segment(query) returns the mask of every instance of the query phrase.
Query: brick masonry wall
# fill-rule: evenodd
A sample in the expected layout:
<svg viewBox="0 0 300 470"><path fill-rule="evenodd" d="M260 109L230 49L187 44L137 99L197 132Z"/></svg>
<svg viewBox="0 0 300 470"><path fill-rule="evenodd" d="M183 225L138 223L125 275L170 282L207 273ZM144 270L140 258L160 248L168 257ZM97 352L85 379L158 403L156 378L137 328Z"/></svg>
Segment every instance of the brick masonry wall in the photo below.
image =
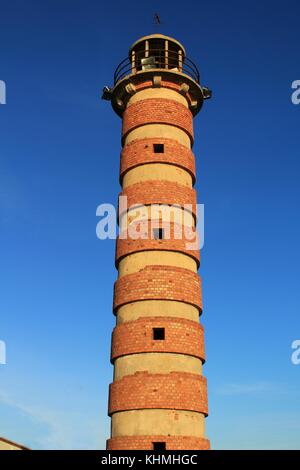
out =
<svg viewBox="0 0 300 470"><path fill-rule="evenodd" d="M128 105L129 93L124 102L126 108L123 113L122 140L123 149L121 154L120 169L120 179L121 185L124 174L132 168L149 163L166 163L183 169L190 174L195 183L195 159L192 151L173 138L146 138L133 141L124 146L126 136L130 131L148 124L165 124L182 130L189 137L192 147L194 138L192 111L174 99L158 98L148 98ZM206 379L201 375L184 372L173 372L166 374L154 374L147 371L142 371L115 381L110 385L109 402L109 415L121 411L140 409L156 409L187 410L207 415L207 398ZM205 360L203 327L196 322L182 318L162 317L142 317L137 320L118 324L112 333L112 361L124 355L146 352L168 352L193 356ZM148 266L136 273L125 275L116 281L114 292L114 313L122 305L141 300L175 300L195 306L202 312L201 282L199 276L191 270L169 266ZM192 212L196 221L196 192L192 189L174 182L153 180L132 185L122 193L128 197L128 207L136 204L140 205L161 204L183 206L187 204L192 205ZM167 450L200 450L209 449L210 445L207 439L188 436L172 436L149 435L113 437L107 441L107 450L125 450L130 449L153 450L153 442L166 442ZM199 250L186 250L185 240L171 235L170 239L156 240L151 238L125 239L117 239L116 254L116 267L122 258L130 254L150 250L165 250L183 253L193 257L199 265ZM193 108L190 95L180 88L184 78L177 78L170 82L161 79L160 86L174 90L185 95L189 107ZM153 87L153 81L141 77L135 81L136 91ZM157 328L165 328L165 340L153 340L153 329ZM164 153L154 153L153 143L164 144ZM149 221L144 221L141 227L142 232L148 226ZM173 412L176 420L179 413Z"/></svg>
<svg viewBox="0 0 300 470"><path fill-rule="evenodd" d="M146 124L166 124L174 126L184 131L190 138L192 145L193 143L193 117L191 111L182 104L175 101L176 100L161 98L150 98L148 99L142 100L127 107L123 114L122 127L122 140L124 144L125 138L129 132L136 128Z"/></svg>
<svg viewBox="0 0 300 470"><path fill-rule="evenodd" d="M151 374L145 371L123 377L121 380L115 381L110 385L109 396L109 415L121 411L143 409L163 409L186 410L208 414L207 393L206 379L201 375L183 372L171 372L167 374Z"/></svg>
<svg viewBox="0 0 300 470"><path fill-rule="evenodd" d="M199 275L187 269L183 268L160 265L154 266L150 265L137 272L123 276L115 282L114 291L114 312L121 306L135 301L148 300L170 300L181 301L196 306L202 313L202 306L201 283Z"/></svg>
<svg viewBox="0 0 300 470"><path fill-rule="evenodd" d="M127 196L127 204L128 208L134 205L143 205L145 206L153 204L159 204L176 205L182 207L186 206L186 211L191 211L196 218L196 193L195 189L182 185L176 182L161 180L149 180L141 183L136 183L126 188L119 196Z"/></svg>
<svg viewBox="0 0 300 470"><path fill-rule="evenodd" d="M186 436L168 436L164 435L140 436L136 436L125 436L115 437L107 440L107 450L153 450L153 442L166 442L166 450L210 450L210 444L209 439Z"/></svg>
<svg viewBox="0 0 300 470"><path fill-rule="evenodd" d="M161 87L164 88L171 89L180 93L181 91L181 86L182 80L180 80L180 83L171 82L166 80L162 80L161 83ZM140 91L147 88L152 88L153 86L153 81L148 80L150 81L144 81L135 85L136 89L136 91ZM192 99L189 93L183 93L186 98L189 105L191 105L192 101Z"/></svg>
<svg viewBox="0 0 300 470"><path fill-rule="evenodd" d="M144 139L135 140L126 145L121 152L120 165L120 182L127 171L140 165L152 163L162 163L175 165L184 169L191 174L194 183L195 181L195 158L192 151L174 139L160 138L146 138ZM164 153L154 153L153 144L164 144Z"/></svg>
<svg viewBox="0 0 300 470"><path fill-rule="evenodd" d="M149 352L159 352L183 354L193 356L199 358L204 362L205 358L203 326L193 321L185 319L160 316L162 317L154 317L140 318L137 320L119 324L115 327L112 336L112 352L111 357L112 361L119 357L130 354ZM153 340L153 328L165 328L165 340Z"/></svg>
<svg viewBox="0 0 300 470"><path fill-rule="evenodd" d="M130 254L144 251L155 250L172 251L185 254L193 258L197 262L198 268L200 263L200 249L199 251L200 242L198 232L193 230L189 227L174 223L169 223L156 220L144 220L131 223L128 229L121 233L116 242L116 268L121 259ZM164 239L153 239L153 228L164 228Z"/></svg>

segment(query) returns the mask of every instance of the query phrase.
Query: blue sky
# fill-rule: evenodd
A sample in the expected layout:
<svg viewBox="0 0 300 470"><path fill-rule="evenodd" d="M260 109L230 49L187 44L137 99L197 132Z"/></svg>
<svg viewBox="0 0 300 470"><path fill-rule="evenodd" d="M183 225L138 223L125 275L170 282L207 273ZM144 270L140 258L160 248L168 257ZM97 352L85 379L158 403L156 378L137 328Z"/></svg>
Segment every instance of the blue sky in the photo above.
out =
<svg viewBox="0 0 300 470"><path fill-rule="evenodd" d="M116 204L119 189L118 180L121 122L107 103L99 99L103 85L111 85L114 70L136 38L155 32L151 17L158 10L164 24L160 31L184 42L188 54L199 66L203 83L213 89L214 95L195 120L198 201L205 204L205 244L202 254L201 275L203 279L204 315L207 361L204 372L208 379L210 416L207 420L207 433L214 449L300 448L300 367L291 363L291 341L300 338L299 174L300 170L299 132L300 107L291 103L291 83L299 78L299 2L243 1L180 2L176 0L146 4L134 0L129 3L74 0L31 1L3 0L0 14L0 77L7 85L7 105L0 105L0 277L0 339L7 345L7 365L0 365L0 434L36 449L59 448L104 449L110 423L106 416L108 385L112 378L112 368L109 362L110 334L115 321L111 311L113 286L116 275L114 264L114 241L101 241L96 238L96 207L103 202Z"/></svg>

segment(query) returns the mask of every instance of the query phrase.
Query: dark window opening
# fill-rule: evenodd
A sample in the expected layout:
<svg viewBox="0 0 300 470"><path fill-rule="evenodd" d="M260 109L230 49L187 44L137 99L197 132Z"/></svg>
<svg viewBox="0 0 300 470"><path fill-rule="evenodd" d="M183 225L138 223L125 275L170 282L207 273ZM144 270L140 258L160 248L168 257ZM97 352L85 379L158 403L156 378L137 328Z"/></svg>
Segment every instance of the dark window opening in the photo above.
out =
<svg viewBox="0 0 300 470"><path fill-rule="evenodd" d="M165 338L165 328L153 328L153 339L156 340L164 340Z"/></svg>
<svg viewBox="0 0 300 470"><path fill-rule="evenodd" d="M153 147L154 153L164 153L164 144L153 144Z"/></svg>
<svg viewBox="0 0 300 470"><path fill-rule="evenodd" d="M155 228L157 229L153 229L153 238L157 240L161 240L164 239L164 229L162 228Z"/></svg>
<svg viewBox="0 0 300 470"><path fill-rule="evenodd" d="M153 450L156 451L161 451L166 450L166 442L153 442Z"/></svg>

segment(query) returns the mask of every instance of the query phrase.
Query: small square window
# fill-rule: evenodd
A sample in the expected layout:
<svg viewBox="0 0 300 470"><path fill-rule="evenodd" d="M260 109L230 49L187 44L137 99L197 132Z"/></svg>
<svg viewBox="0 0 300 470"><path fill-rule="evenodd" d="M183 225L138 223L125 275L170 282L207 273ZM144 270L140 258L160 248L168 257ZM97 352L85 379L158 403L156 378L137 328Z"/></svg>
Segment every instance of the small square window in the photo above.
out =
<svg viewBox="0 0 300 470"><path fill-rule="evenodd" d="M154 153L164 153L164 144L153 144L153 149Z"/></svg>
<svg viewBox="0 0 300 470"><path fill-rule="evenodd" d="M153 442L153 450L156 451L162 451L166 450L166 442Z"/></svg>
<svg viewBox="0 0 300 470"><path fill-rule="evenodd" d="M164 239L164 229L162 228L157 228L153 229L153 238L157 240L161 240Z"/></svg>
<svg viewBox="0 0 300 470"><path fill-rule="evenodd" d="M153 328L153 339L156 340L164 340L165 338L165 328Z"/></svg>

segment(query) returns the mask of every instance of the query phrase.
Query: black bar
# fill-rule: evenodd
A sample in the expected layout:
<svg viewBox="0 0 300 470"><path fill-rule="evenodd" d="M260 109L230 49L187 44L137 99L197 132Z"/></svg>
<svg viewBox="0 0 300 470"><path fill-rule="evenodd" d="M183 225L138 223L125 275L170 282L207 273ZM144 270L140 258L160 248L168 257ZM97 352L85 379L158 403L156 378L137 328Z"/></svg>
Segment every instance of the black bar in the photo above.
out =
<svg viewBox="0 0 300 470"><path fill-rule="evenodd" d="M161 452L145 451L28 451L6 451L0 452L0 464L1 468L6 468L5 464L23 464L28 462L31 466L36 464L40 469L42 464L51 465L56 463L60 465L65 463L68 466L73 463L78 467L82 466L89 469L94 467L97 468L101 465L104 468L109 465L120 465L126 468L136 468L155 465L201 465L210 464L223 466L227 464L238 464L240 468L254 464L267 465L271 463L275 460L277 465L282 463L286 469L288 462L299 462L300 455L299 451L199 451L165 451Z"/></svg>

